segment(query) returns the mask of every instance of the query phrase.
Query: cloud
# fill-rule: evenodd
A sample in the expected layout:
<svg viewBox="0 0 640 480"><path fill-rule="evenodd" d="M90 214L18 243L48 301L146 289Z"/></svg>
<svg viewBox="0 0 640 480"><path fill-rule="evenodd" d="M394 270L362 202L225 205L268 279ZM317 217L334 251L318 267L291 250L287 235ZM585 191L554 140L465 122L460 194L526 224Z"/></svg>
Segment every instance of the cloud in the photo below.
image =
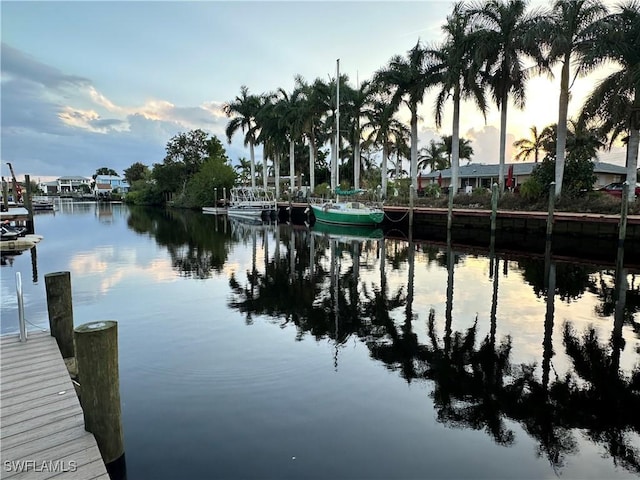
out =
<svg viewBox="0 0 640 480"><path fill-rule="evenodd" d="M469 139L474 152L472 159L472 163L495 164L499 163L500 145L499 146L500 133L499 129L488 124L481 129L470 128L462 137ZM505 162L512 162L513 146L513 142L517 139L511 134L507 133L506 140L506 149Z"/></svg>
<svg viewBox="0 0 640 480"><path fill-rule="evenodd" d="M136 105L120 105L99 91L89 78L67 74L52 66L44 64L6 43L2 43L2 138L1 151L2 161L12 161L19 176L25 173L38 176L91 175L98 167L107 166L120 172L137 161L150 165L163 161L166 142L177 133L200 128L224 141L224 132L228 120L221 111L221 102L208 101L196 106L179 106L162 99L147 99ZM235 139L228 152L231 159L235 159L244 153L241 141Z"/></svg>
<svg viewBox="0 0 640 480"><path fill-rule="evenodd" d="M3 42L1 45L1 51L2 55L1 62L3 76L8 76L36 83L47 88L59 89L63 88L85 86L91 82L87 79L79 76L64 74L57 69L40 62L28 55L18 50Z"/></svg>

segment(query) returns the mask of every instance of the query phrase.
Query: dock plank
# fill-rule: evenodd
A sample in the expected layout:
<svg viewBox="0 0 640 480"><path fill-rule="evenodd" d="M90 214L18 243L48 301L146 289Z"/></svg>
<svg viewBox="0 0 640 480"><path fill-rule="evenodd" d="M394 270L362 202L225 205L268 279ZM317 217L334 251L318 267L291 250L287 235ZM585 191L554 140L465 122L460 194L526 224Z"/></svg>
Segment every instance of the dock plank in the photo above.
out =
<svg viewBox="0 0 640 480"><path fill-rule="evenodd" d="M0 441L2 445L0 456L2 467L1 478L24 479L109 479L107 472L93 435L84 429L84 418L81 407L66 366L54 338L47 333L37 332L29 335L27 342L20 342L17 336L0 336L0 391Z"/></svg>

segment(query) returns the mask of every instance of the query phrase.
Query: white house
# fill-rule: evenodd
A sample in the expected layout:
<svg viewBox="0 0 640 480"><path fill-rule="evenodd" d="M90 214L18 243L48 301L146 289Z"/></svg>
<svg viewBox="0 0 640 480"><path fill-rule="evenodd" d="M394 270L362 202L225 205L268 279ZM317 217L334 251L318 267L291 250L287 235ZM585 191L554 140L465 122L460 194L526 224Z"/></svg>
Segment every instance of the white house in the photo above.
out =
<svg viewBox="0 0 640 480"><path fill-rule="evenodd" d="M63 176L65 177L60 177L56 180L47 182L41 182L38 187L46 194L51 194L70 193L76 191L78 191L81 185L87 185L89 188L91 184L91 178L80 176Z"/></svg>
<svg viewBox="0 0 640 480"><path fill-rule="evenodd" d="M94 196L102 196L113 193L125 193L129 191L130 186L126 180L118 176L104 175L96 175L95 182L93 189Z"/></svg>

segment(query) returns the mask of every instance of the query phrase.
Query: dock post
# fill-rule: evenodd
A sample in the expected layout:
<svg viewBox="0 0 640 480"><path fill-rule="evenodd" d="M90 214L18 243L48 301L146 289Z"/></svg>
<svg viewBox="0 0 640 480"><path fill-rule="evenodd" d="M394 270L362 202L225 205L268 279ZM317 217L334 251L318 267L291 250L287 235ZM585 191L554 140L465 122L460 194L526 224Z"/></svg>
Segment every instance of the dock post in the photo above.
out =
<svg viewBox="0 0 640 480"><path fill-rule="evenodd" d="M51 334L56 340L63 358L70 358L75 356L74 349L73 322L73 313L71 289L70 271L45 274L45 284L50 330Z"/></svg>
<svg viewBox="0 0 640 480"><path fill-rule="evenodd" d="M414 211L414 198L415 190L413 185L410 185L409 190L409 231L410 235L413 229Z"/></svg>
<svg viewBox="0 0 640 480"><path fill-rule="evenodd" d="M124 455L124 441L121 417L121 410L119 386L117 321L99 321L84 324L75 328L74 333L76 345L76 356L81 393L80 398L84 415L85 429L94 435L105 464L110 464Z"/></svg>
<svg viewBox="0 0 640 480"><path fill-rule="evenodd" d="M33 209L32 194L31 183L30 179L30 175L25 175L25 183L26 191L24 201L24 205L28 212L28 216L26 224L28 234L35 234L34 225Z"/></svg>
<svg viewBox="0 0 640 480"><path fill-rule="evenodd" d="M491 235L494 236L496 229L497 210L498 202L498 186L496 182L492 186L492 194L491 203L492 207L491 214Z"/></svg>
<svg viewBox="0 0 640 480"><path fill-rule="evenodd" d="M551 240L553 229L554 218L555 200L555 182L551 182L549 190L549 201L547 222L546 229L546 239L547 241Z"/></svg>
<svg viewBox="0 0 640 480"><path fill-rule="evenodd" d="M215 213L218 214L218 201L217 188L218 187L214 188L214 203Z"/></svg>
<svg viewBox="0 0 640 480"><path fill-rule="evenodd" d="M226 208L227 208L227 198L226 187L223 187L223 207Z"/></svg>
<svg viewBox="0 0 640 480"><path fill-rule="evenodd" d="M627 219L628 211L628 201L629 185L628 181L623 182L623 187L621 201L621 209L619 226L618 239L618 247L623 247L626 236Z"/></svg>
<svg viewBox="0 0 640 480"><path fill-rule="evenodd" d="M4 177L2 177L2 185L3 193L2 191L3 199L3 205L4 211L8 211L8 182L5 181Z"/></svg>

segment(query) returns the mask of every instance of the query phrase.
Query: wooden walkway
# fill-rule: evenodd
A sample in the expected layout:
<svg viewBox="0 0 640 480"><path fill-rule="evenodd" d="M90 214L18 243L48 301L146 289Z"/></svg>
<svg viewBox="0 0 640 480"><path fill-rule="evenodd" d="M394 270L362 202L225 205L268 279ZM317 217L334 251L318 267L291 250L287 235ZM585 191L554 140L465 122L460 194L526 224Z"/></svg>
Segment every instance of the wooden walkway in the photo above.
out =
<svg viewBox="0 0 640 480"><path fill-rule="evenodd" d="M21 343L18 336L2 336L0 342L0 478L5 479L94 479L109 480L108 475L93 434L85 431L83 413L71 379L56 342L48 333L30 333L27 342Z"/></svg>

